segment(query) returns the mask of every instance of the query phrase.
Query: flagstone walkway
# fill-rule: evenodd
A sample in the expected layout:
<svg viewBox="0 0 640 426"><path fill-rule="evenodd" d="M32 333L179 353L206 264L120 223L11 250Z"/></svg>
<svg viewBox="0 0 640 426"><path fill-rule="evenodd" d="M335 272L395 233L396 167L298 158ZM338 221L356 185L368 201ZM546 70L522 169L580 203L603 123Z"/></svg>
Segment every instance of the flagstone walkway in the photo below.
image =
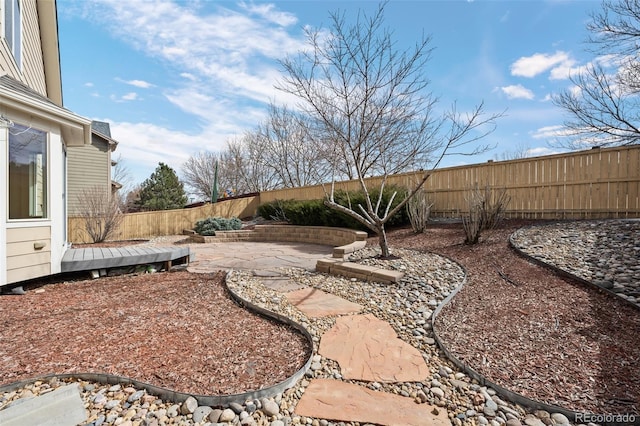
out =
<svg viewBox="0 0 640 426"><path fill-rule="evenodd" d="M395 382L422 381L428 378L429 370L419 350L400 339L389 323L378 319L373 314L359 315L362 306L318 289L308 287L291 291L287 285L269 286L283 293L289 302L310 318L336 317L336 324L320 338L319 355L337 361L343 378L367 382ZM342 421L371 422L384 425L451 425L445 409L425 404L417 404L411 398L369 389L361 385L333 379L312 379L295 410L296 414L322 419ZM275 282L275 278L262 278L263 284Z"/></svg>
<svg viewBox="0 0 640 426"><path fill-rule="evenodd" d="M358 384L337 379L315 378L311 380L295 409L297 415L333 421L372 423L383 425L450 425L447 410L428 404L418 404L411 398L365 387L372 382L386 383L426 381L430 374L419 350L399 338L391 325L370 314L359 314L363 307L330 293L311 287L302 287L279 273L278 269L294 262L299 266L303 254L302 264L304 269L313 270L311 266L316 259L327 257L326 248L319 246L292 247L287 245L260 246L260 255L254 252L256 242L253 247L239 246L233 251L227 245L223 254L213 245L194 246L197 260L188 267L193 272L206 272L220 267L251 270L264 286L281 294L307 317L312 319L323 318L335 319L335 324L321 336L318 351L319 355L337 362L343 379L362 382Z"/></svg>

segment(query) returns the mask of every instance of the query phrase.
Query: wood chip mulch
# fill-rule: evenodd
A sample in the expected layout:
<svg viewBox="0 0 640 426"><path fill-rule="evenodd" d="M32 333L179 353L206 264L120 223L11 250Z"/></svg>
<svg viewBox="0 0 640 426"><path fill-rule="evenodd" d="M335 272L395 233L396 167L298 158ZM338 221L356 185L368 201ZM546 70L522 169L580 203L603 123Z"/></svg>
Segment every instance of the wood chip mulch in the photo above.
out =
<svg viewBox="0 0 640 426"><path fill-rule="evenodd" d="M295 330L253 314L234 303L227 294L223 284L224 274L193 274L184 271L177 272L103 278L95 280L69 281L32 288L24 296L0 295L0 384L7 384L47 374L84 373L106 373L123 376L180 392L204 395L237 394L273 385L288 378L304 365L311 350L305 338Z"/></svg>
<svg viewBox="0 0 640 426"><path fill-rule="evenodd" d="M448 256L464 266L468 273L468 282L438 317L436 324L442 338L452 353L493 382L533 399L560 406L576 411L589 411L595 413L637 413L640 409L640 311L612 296L569 279L561 278L546 268L532 263L517 254L508 244L508 236L517 229L534 222L509 220L498 229L485 232L479 245L463 246L464 235L460 224L438 224L431 226L425 234L417 235L406 229L389 232L390 245L430 251Z"/></svg>

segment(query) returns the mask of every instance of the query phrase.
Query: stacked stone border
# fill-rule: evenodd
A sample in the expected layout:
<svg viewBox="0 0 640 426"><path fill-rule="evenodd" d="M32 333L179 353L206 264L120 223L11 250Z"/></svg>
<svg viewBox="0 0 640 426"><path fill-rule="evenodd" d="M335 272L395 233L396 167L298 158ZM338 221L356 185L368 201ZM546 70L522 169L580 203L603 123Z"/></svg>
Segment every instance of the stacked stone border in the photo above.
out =
<svg viewBox="0 0 640 426"><path fill-rule="evenodd" d="M510 246L517 254L533 263L546 268L552 271L559 276L572 279L582 284L609 295L609 296L621 301L634 308L640 310L640 305L632 302L622 297L617 293L611 290L596 284L579 276L573 274L554 265L547 263L536 257L528 254L519 247L513 238L515 233L510 236L509 241ZM525 229L534 227L536 225L520 228Z"/></svg>
<svg viewBox="0 0 640 426"><path fill-rule="evenodd" d="M0 392L10 392L21 388L38 381L47 381L53 378L64 379L70 378L111 385L119 384L132 386L138 389L144 389L150 394L164 400L176 403L182 403L190 397L195 398L200 406L225 407L233 403L244 404L249 400L265 398L272 398L295 385L304 375L311 365L313 353L313 340L309 332L301 325L287 317L255 305L232 292L226 284L225 276L225 285L232 298L242 306L251 311L294 328L306 338L311 349L308 359L303 366L287 379L276 384L262 389L238 394L222 395L198 395L179 392L122 376L100 373L79 373L53 374L41 376L0 386ZM234 271L230 271L227 276Z"/></svg>
<svg viewBox="0 0 640 426"><path fill-rule="evenodd" d="M191 231L183 231L189 235L189 241L196 243L213 243L247 241L258 242L298 242L323 245L339 246L334 249L334 256L342 257L345 253L352 252L366 245L367 232L344 228L312 226L284 225L256 225L253 230L224 231L217 231L215 236L200 236ZM360 244L352 244L357 242Z"/></svg>

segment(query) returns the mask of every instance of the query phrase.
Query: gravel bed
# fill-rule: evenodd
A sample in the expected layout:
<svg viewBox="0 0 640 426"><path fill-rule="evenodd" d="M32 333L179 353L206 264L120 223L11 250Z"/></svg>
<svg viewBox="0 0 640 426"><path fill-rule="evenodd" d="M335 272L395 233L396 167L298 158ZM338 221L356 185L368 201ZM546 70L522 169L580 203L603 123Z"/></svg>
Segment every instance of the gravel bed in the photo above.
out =
<svg viewBox="0 0 640 426"><path fill-rule="evenodd" d="M628 220L578 221L564 222L522 228L512 235L511 241L521 251L537 259L618 294L621 297L640 306L640 219Z"/></svg>

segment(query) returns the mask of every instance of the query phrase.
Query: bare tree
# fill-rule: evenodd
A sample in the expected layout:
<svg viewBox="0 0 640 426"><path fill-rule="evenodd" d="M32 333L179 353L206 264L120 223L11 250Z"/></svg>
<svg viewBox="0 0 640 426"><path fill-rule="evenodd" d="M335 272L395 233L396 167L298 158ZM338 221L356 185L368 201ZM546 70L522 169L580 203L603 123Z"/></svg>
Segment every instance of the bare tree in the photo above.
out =
<svg viewBox="0 0 640 426"><path fill-rule="evenodd" d="M242 138L228 141L226 149L223 154L222 169L221 177L228 180L231 188L235 188L237 193L259 192L279 188L278 178L272 167L265 162L264 157L266 148L263 139L256 129L255 131L247 131Z"/></svg>
<svg viewBox="0 0 640 426"><path fill-rule="evenodd" d="M354 25L347 25L343 14L331 13L331 32L326 38L320 30L307 30L309 50L281 61L287 75L278 88L301 99L300 108L310 115L312 122L317 124L317 138L330 146L333 174L330 188L325 188L325 204L356 219L378 235L382 256L390 256L384 224L407 203L420 189L429 176L428 171L400 203L391 209L395 194L386 206L382 206L383 192L389 175L408 170L436 168L446 153L475 154L489 149L485 146L466 151L465 145L478 140L494 129L494 121L500 114L485 116L482 103L468 113L459 113L455 107L443 116L436 116L435 109L438 100L427 91L428 83L424 71L431 54L430 39L423 36L413 49L397 52L390 32L383 26L384 2L371 17L360 12ZM359 182L367 205L347 206L335 202L335 181L345 166ZM377 198L372 197L370 185L364 178L380 174L382 183Z"/></svg>
<svg viewBox="0 0 640 426"><path fill-rule="evenodd" d="M126 195L124 198L123 203L122 211L125 213L130 213L141 212L140 203L141 183L131 189Z"/></svg>
<svg viewBox="0 0 640 426"><path fill-rule="evenodd" d="M526 158L531 156L530 153L530 149L531 149L529 145L525 143L518 143L510 150L506 151L501 154L499 158L502 160L513 160Z"/></svg>
<svg viewBox="0 0 640 426"><path fill-rule="evenodd" d="M638 96L640 89L640 64L639 60L640 28L640 0L632 0L610 1L603 1L603 8L601 12L592 14L592 20L586 28L592 33L588 40L592 51L601 56L583 70L572 76L571 81L577 86L554 97L554 103L565 110L569 117L565 122L561 138L555 143L559 146L576 149L592 146L630 145L640 142L640 102ZM616 67L615 72L609 72L605 63Z"/></svg>
<svg viewBox="0 0 640 426"><path fill-rule="evenodd" d="M83 221L85 230L94 243L102 242L116 235L118 229L123 217L120 208L120 203L117 195L111 194L102 187L98 186L94 186L83 190L78 196L79 206L80 204L79 214Z"/></svg>
<svg viewBox="0 0 640 426"><path fill-rule="evenodd" d="M198 152L187 159L181 168L182 180L196 197L201 200L210 200L214 184L216 164L219 160L220 155L210 152ZM221 175L219 169L219 176Z"/></svg>
<svg viewBox="0 0 640 426"><path fill-rule="evenodd" d="M129 169L125 164L123 160L121 155L119 154L112 162L113 165L111 171L111 179L121 185L120 191L125 193L129 191L132 185L132 177L131 173Z"/></svg>
<svg viewBox="0 0 640 426"><path fill-rule="evenodd" d="M262 159L265 166L272 168L279 181L278 186L287 188L311 185L323 182L329 175L329 169L326 161L316 142L308 131L309 126L305 121L305 117L295 113L286 107L281 107L271 104L267 120L258 127L256 136L263 151Z"/></svg>

